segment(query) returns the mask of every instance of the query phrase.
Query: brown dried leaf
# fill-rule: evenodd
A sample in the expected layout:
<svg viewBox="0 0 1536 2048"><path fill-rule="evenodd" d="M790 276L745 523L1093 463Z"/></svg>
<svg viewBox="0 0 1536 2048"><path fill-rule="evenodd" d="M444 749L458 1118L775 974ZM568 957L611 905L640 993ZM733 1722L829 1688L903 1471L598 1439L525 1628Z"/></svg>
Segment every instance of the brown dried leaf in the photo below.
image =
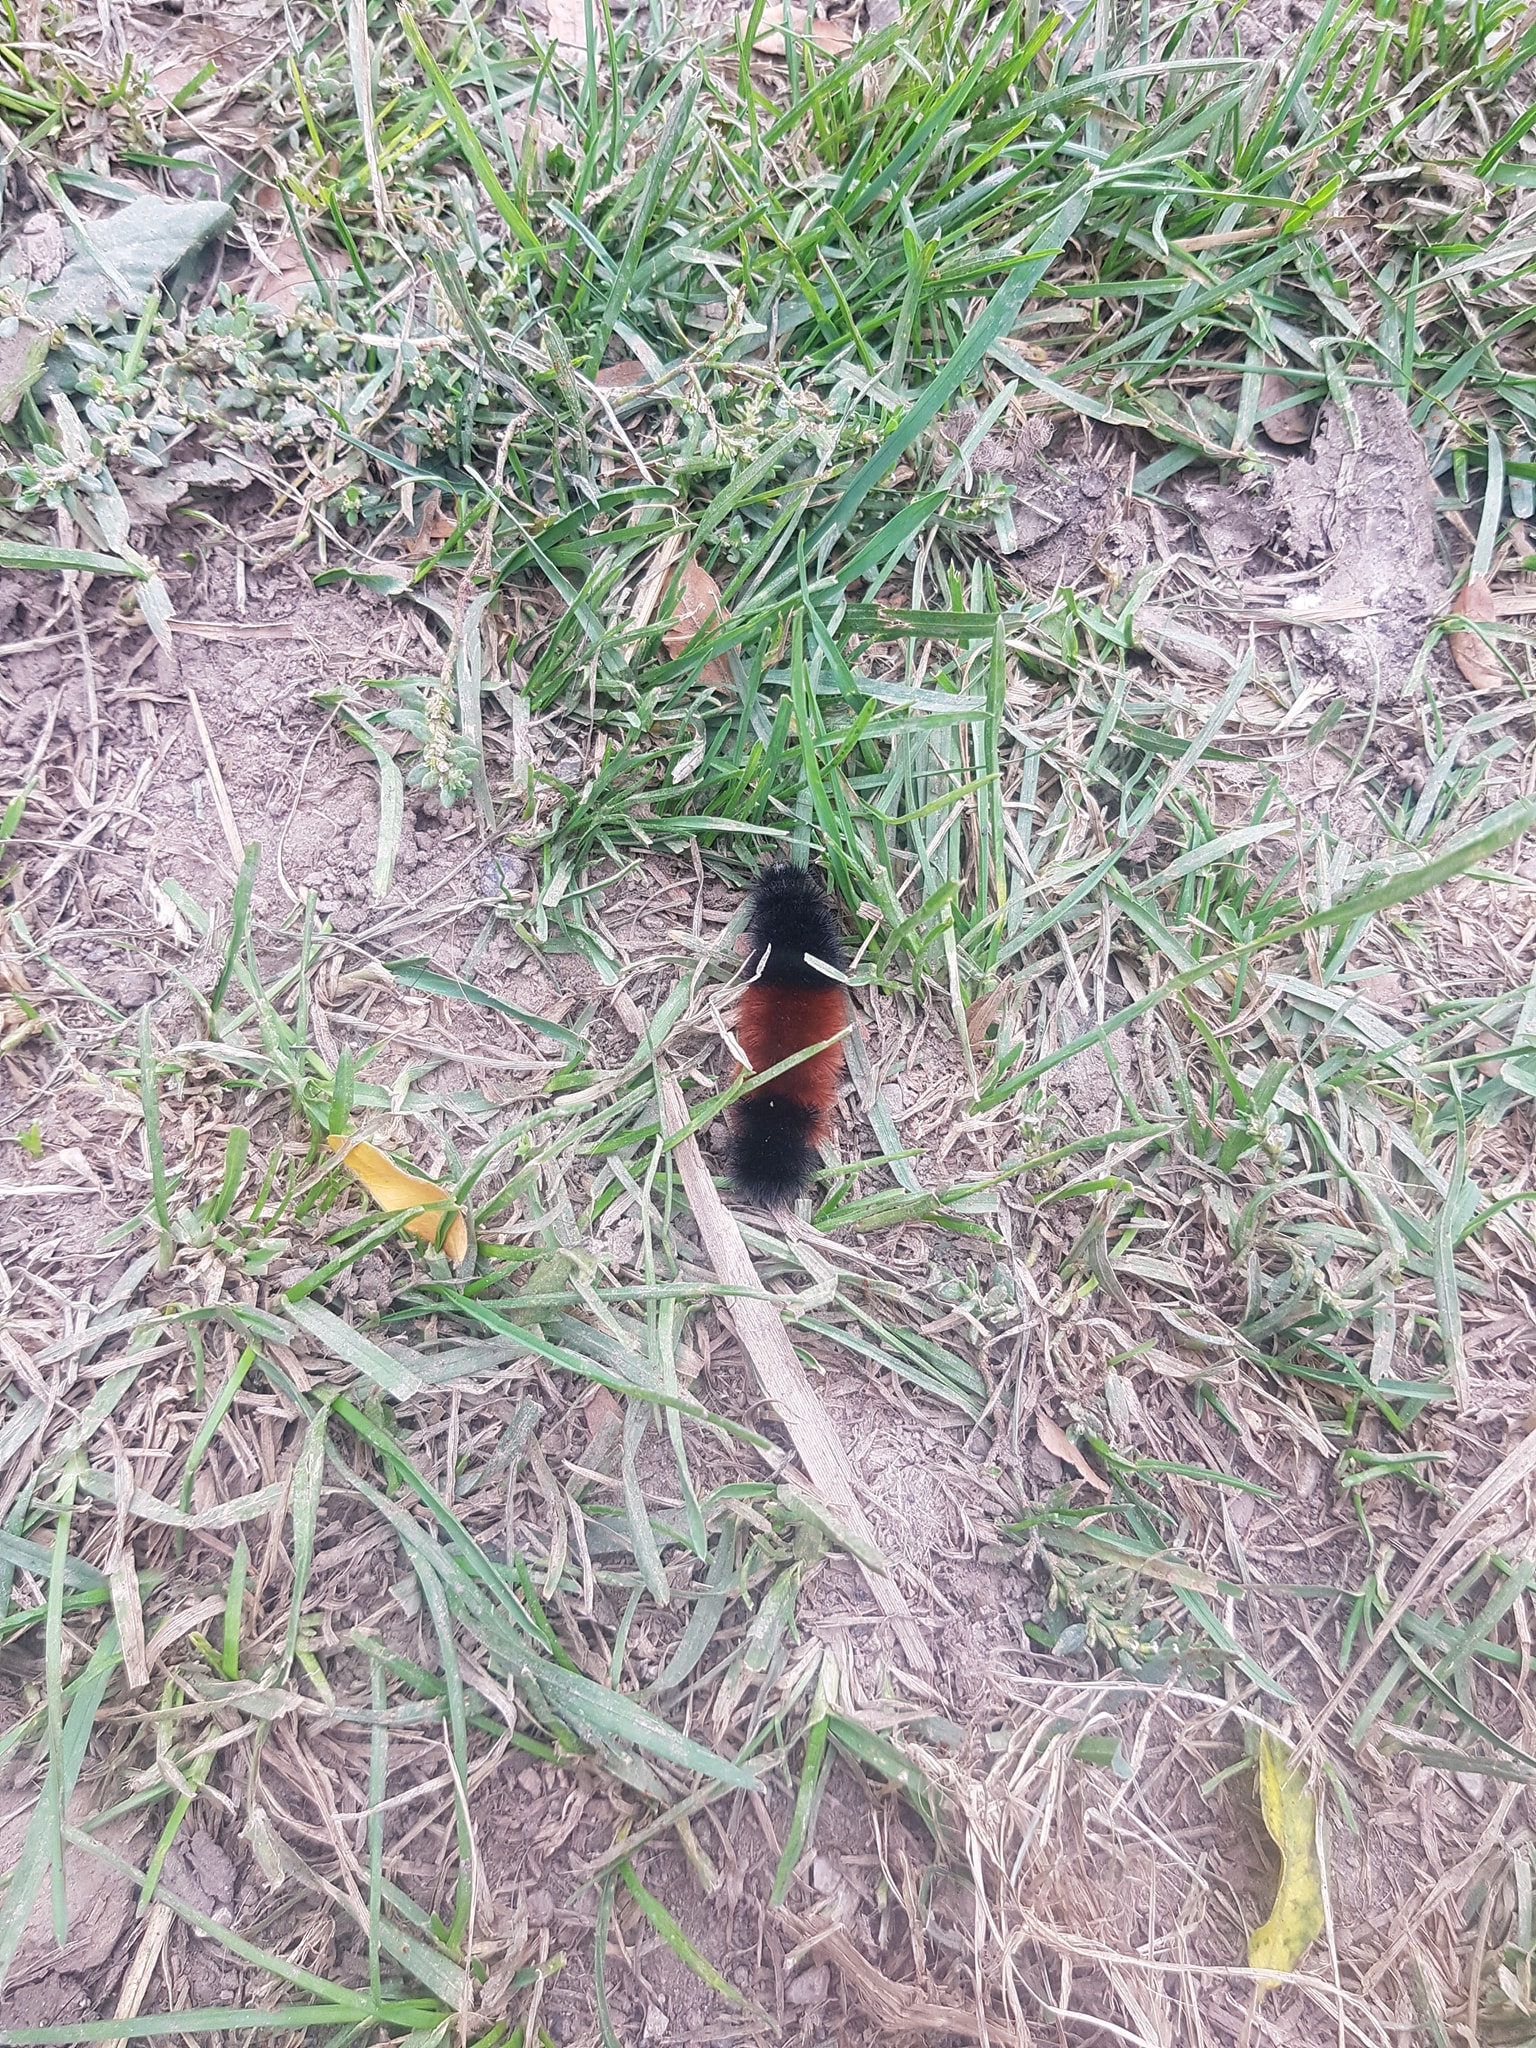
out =
<svg viewBox="0 0 1536 2048"><path fill-rule="evenodd" d="M454 511L443 506L440 491L433 488L422 502L417 530L402 544L401 553L405 559L419 560L435 552L451 539L458 527L458 518Z"/></svg>
<svg viewBox="0 0 1536 2048"><path fill-rule="evenodd" d="M675 658L681 655L699 634L726 616L717 583L693 556L683 566L676 584L673 617L664 634L664 645L668 654Z"/></svg>
<svg viewBox="0 0 1536 2048"><path fill-rule="evenodd" d="M1071 1466L1093 1487L1107 1496L1113 1490L1092 1467L1055 1421L1044 1410L1037 1410L1035 1417L1036 1433L1043 1447L1060 1461Z"/></svg>
<svg viewBox="0 0 1536 2048"><path fill-rule="evenodd" d="M632 359L624 359L598 368L593 381L599 389L628 390L649 381L649 374L639 361Z"/></svg>
<svg viewBox="0 0 1536 2048"><path fill-rule="evenodd" d="M1269 439L1280 445L1294 446L1309 440L1311 429L1306 405L1295 397L1295 388L1288 377L1269 371L1262 380L1259 403L1259 423Z"/></svg>
<svg viewBox="0 0 1536 2048"><path fill-rule="evenodd" d="M988 1030L997 1016L1006 992L1001 986L970 1005L965 1014L968 1044L974 1054L983 1048Z"/></svg>
<svg viewBox="0 0 1536 2048"><path fill-rule="evenodd" d="M590 1445L611 1434L623 1425L623 1411L614 1395L606 1388L599 1386L593 1388L582 1405Z"/></svg>
<svg viewBox="0 0 1536 2048"><path fill-rule="evenodd" d="M1458 631L1449 636L1451 654L1462 676L1473 689L1488 690L1503 687L1506 674L1494 648L1473 632ZM1479 575L1470 575L1452 607L1455 615L1483 624L1495 622L1499 616L1499 609L1487 577Z"/></svg>
<svg viewBox="0 0 1536 2048"><path fill-rule="evenodd" d="M69 1926L68 1954L62 1957L55 1938L48 1875L21 1895L9 1943L6 2008L13 2010L24 1995L27 2015L37 2022L69 2024L71 2014L79 2015L79 1986L111 1967L134 1932L135 1887L117 1858L137 1858L146 1845L140 1819L126 1817L92 1832L99 1853L70 1841L64 1849L62 1878ZM23 1791L7 1791L0 1807L0 1856L6 1870L15 1871L27 1840L31 1804ZM77 1828L91 1812L99 1812L105 1788L82 1781L66 1817Z"/></svg>
<svg viewBox="0 0 1536 2048"><path fill-rule="evenodd" d="M216 88L217 80L206 59L194 55L157 67L148 81L148 95L151 100L169 105L177 95L199 78L204 71L208 71L208 76L201 87L198 96Z"/></svg>
<svg viewBox="0 0 1536 2048"><path fill-rule="evenodd" d="M846 54L852 49L855 39L853 33L841 22L818 18L813 21L811 27L812 41L828 55L839 56Z"/></svg>
<svg viewBox="0 0 1536 2048"><path fill-rule="evenodd" d="M829 55L842 56L853 48L854 36L842 23L820 18L811 19L807 31L807 15L804 6L789 5L788 22L791 33L803 35L808 32L814 44ZM786 38L784 26L784 10L779 8L777 24L765 17L753 44L754 51L763 55L783 57L786 53ZM751 18L749 12L741 17L744 23Z"/></svg>
<svg viewBox="0 0 1536 2048"><path fill-rule="evenodd" d="M550 36L563 56L574 61L584 60L588 50L586 0L548 0L548 23Z"/></svg>
<svg viewBox="0 0 1536 2048"><path fill-rule="evenodd" d="M377 1205L388 1213L423 1207L424 1213L408 1218L405 1229L429 1245L435 1245L444 1210L453 1215L442 1246L445 1255L456 1264L468 1251L468 1231L463 1215L443 1188L402 1168L369 1142L334 1134L327 1137L328 1148L341 1156L341 1164L360 1181Z"/></svg>
<svg viewBox="0 0 1536 2048"><path fill-rule="evenodd" d="M850 1935L840 1926L829 1927L811 1918L795 1919L785 1916L801 1940L795 1960L813 1953L835 1967L865 2013L877 2024L883 2038L940 2035L970 2042L986 2040L999 2048L1019 2048L1021 2037L1005 2023L991 2017L984 2031L974 2011L955 2004L941 2004L928 1997L918 1985L889 1978L865 1958Z"/></svg>
<svg viewBox="0 0 1536 2048"><path fill-rule="evenodd" d="M294 235L286 234L279 237L263 251L264 262L254 271L247 295L253 303L270 307L285 315L292 315L300 297L307 291L319 295L313 273L302 249ZM340 263L329 251L311 247L315 262L323 277L339 275Z"/></svg>
<svg viewBox="0 0 1536 2048"><path fill-rule="evenodd" d="M4 936L0 934L0 990L26 995L31 992L22 956L8 941Z"/></svg>

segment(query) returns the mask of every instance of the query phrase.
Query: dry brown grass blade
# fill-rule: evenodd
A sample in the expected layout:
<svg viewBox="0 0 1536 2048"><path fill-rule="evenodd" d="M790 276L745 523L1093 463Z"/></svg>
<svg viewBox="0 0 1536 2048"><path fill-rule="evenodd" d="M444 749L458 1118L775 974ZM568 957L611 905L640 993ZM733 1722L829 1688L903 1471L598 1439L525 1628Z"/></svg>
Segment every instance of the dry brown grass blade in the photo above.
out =
<svg viewBox="0 0 1536 2048"><path fill-rule="evenodd" d="M867 2015L885 2030L887 2038L919 2033L951 2034L973 2041L997 2044L1017 2043L1019 2037L1013 2029L994 2020L983 2023L975 2013L962 2007L933 2003L913 1985L892 1981L865 1958L841 1926L818 1930L813 1923L791 1919L789 1923L799 1938L803 1953L811 1953L835 1967Z"/></svg>
<svg viewBox="0 0 1536 2048"><path fill-rule="evenodd" d="M1373 1637L1316 1716L1311 1728L1292 1754L1297 1764L1310 1753L1343 1701L1350 1695L1378 1652L1390 1641L1392 1632L1418 1599L1433 1585L1448 1582L1460 1567L1462 1548L1481 1522L1514 1490L1536 1474L1536 1433L1535 1429L1521 1439L1463 1505L1443 1531L1384 1616ZM1481 1538L1468 1548L1482 1548Z"/></svg>
<svg viewBox="0 0 1536 2048"><path fill-rule="evenodd" d="M155 1972L160 1963L174 1915L169 1906L157 1900L151 1907L117 2001L114 2018L128 2020L138 2018ZM104 2048L127 2048L127 2037L117 2037Z"/></svg>
<svg viewBox="0 0 1536 2048"><path fill-rule="evenodd" d="M310 636L304 624L290 621L184 619L178 618L169 622L172 635L204 641L237 644L268 640L305 640Z"/></svg>
<svg viewBox="0 0 1536 2048"><path fill-rule="evenodd" d="M197 693L189 681L183 687L206 763L214 806L229 850L238 872L244 860L244 849L213 740Z"/></svg>
<svg viewBox="0 0 1536 2048"><path fill-rule="evenodd" d="M638 586L630 612L630 625L638 630L650 623L684 543L684 534L675 531L662 542L650 567Z"/></svg>
<svg viewBox="0 0 1536 2048"><path fill-rule="evenodd" d="M1505 679L1503 667L1495 651L1476 632L1458 631L1449 635L1450 651L1459 671L1472 688L1482 690L1501 688ZM1495 623L1500 615L1499 607L1486 576L1474 574L1468 577L1453 606L1453 614L1480 624Z"/></svg>
<svg viewBox="0 0 1536 2048"><path fill-rule="evenodd" d="M872 1531L854 1490L846 1451L806 1375L777 1311L761 1295L765 1293L734 1219L721 1200L693 1137L679 1141L674 1151L691 1207L716 1275L729 1286L752 1291L730 1301L728 1311L746 1355L822 1501L854 1535L878 1551ZM906 1656L923 1674L934 1670L933 1659L901 1591L890 1579L865 1571L875 1602L891 1621ZM661 1087L665 1126L670 1135L685 1129L689 1119L675 1081L663 1077Z"/></svg>

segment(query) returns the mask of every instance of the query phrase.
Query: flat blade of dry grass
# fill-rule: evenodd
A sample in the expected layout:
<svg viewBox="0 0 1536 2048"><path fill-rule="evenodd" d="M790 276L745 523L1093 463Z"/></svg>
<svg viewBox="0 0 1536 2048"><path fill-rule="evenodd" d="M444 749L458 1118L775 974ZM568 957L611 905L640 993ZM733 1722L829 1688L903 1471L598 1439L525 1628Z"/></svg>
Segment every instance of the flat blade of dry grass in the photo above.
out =
<svg viewBox="0 0 1536 2048"><path fill-rule="evenodd" d="M675 1148L679 1171L706 1249L718 1278L736 1291L729 1311L740 1342L821 1498L854 1539L876 1603L888 1617L909 1661L920 1672L933 1670L933 1660L900 1590L893 1586L862 1507L852 1489L847 1454L812 1389L776 1310L753 1292L761 1285L733 1218L716 1191L694 1140L684 1135ZM666 1132L670 1137L686 1130L687 1114L675 1083L664 1077L659 1084Z"/></svg>

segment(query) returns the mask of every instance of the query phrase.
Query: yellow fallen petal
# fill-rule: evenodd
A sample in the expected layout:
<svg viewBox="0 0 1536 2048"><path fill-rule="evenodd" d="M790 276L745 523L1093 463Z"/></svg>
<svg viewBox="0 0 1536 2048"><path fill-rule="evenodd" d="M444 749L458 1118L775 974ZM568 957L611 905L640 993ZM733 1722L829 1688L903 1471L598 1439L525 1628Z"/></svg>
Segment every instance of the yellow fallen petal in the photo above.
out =
<svg viewBox="0 0 1536 2048"><path fill-rule="evenodd" d="M429 1245L435 1245L445 1209L453 1214L442 1248L449 1260L456 1263L468 1252L468 1229L463 1215L439 1185L403 1170L377 1148L364 1140L333 1134L327 1137L328 1148L341 1156L341 1164L361 1182L378 1206L390 1213L427 1206L427 1213L409 1218L404 1228Z"/></svg>
<svg viewBox="0 0 1536 2048"><path fill-rule="evenodd" d="M1251 1935L1247 1952L1250 1968L1282 1974L1291 1972L1308 1946L1324 1930L1325 1916L1322 1873L1316 1849L1317 1808L1303 1772L1289 1768L1289 1748L1266 1728L1260 1734L1259 1777L1262 1810L1266 1828L1282 1853L1282 1874L1271 1918Z"/></svg>

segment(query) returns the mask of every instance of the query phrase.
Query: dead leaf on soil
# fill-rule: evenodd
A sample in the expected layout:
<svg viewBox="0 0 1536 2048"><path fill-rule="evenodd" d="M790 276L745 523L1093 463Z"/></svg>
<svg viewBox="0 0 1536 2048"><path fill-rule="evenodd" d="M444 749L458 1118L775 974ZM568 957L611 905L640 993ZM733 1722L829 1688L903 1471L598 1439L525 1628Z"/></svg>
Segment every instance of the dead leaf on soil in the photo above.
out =
<svg viewBox="0 0 1536 2048"><path fill-rule="evenodd" d="M1324 1929L1325 1917L1322 1874L1316 1848L1316 1803L1303 1771L1292 1764L1288 1747L1267 1728L1261 1731L1258 1767L1262 1811L1267 1830L1281 1851L1282 1871L1274 1908L1268 1920L1249 1937L1248 1956L1250 1968L1284 1974L1293 1971L1304 1952ZM1260 1983L1259 1995L1271 1985Z"/></svg>
<svg viewBox="0 0 1536 2048"><path fill-rule="evenodd" d="M21 954L12 947L4 937L0 935L0 990L22 994L31 994L31 989Z"/></svg>
<svg viewBox="0 0 1536 2048"><path fill-rule="evenodd" d="M1000 986L971 1004L965 1013L966 1019L967 1040L973 1053L980 1051L984 1045L987 1033L998 1014L1007 990Z"/></svg>
<svg viewBox="0 0 1536 2048"><path fill-rule="evenodd" d="M419 559L436 552L458 531L459 519L456 510L443 506L440 491L432 489L423 502L419 524L414 534L406 541L401 551L405 559Z"/></svg>
<svg viewBox="0 0 1536 2048"><path fill-rule="evenodd" d="M849 1934L840 1926L823 1927L808 1918L796 1919L786 1913L785 1922L802 1938L796 1956L814 1955L835 1967L859 2004L887 2037L941 2034L969 2041L987 2040L996 2044L1016 2044L1020 2038L1012 2029L993 2018L984 2030L974 2011L928 1998L917 1984L892 1980L865 1958Z"/></svg>
<svg viewBox="0 0 1536 2048"><path fill-rule="evenodd" d="M1076 1447L1051 1417L1042 1410L1037 1410L1035 1418L1037 1435L1043 1447L1060 1461L1071 1466L1093 1487L1107 1496L1113 1489L1091 1466Z"/></svg>
<svg viewBox="0 0 1536 2048"><path fill-rule="evenodd" d="M548 23L550 35L562 55L573 61L585 60L588 48L586 0L548 0Z"/></svg>
<svg viewBox="0 0 1536 2048"><path fill-rule="evenodd" d="M694 557L689 557L678 578L674 615L664 634L664 644L668 653L675 657L680 656L697 636L724 615L718 584Z"/></svg>
<svg viewBox="0 0 1536 2048"><path fill-rule="evenodd" d="M169 105L179 93L201 78L197 97L218 89L217 74L208 59L193 55L166 64L156 69L148 82L149 99Z"/></svg>
<svg viewBox="0 0 1536 2048"><path fill-rule="evenodd" d="M1259 403L1259 423L1268 438L1280 445L1293 446L1305 443L1310 437L1311 429L1306 406L1295 394L1295 388L1288 377L1272 371L1265 374L1261 383Z"/></svg>
<svg viewBox="0 0 1536 2048"><path fill-rule="evenodd" d="M608 390L627 390L649 382L649 374L642 363L633 359L625 359L601 366L596 373L593 381L598 388Z"/></svg>
<svg viewBox="0 0 1536 2048"><path fill-rule="evenodd" d="M159 523L165 520L171 508L181 502L192 488L226 486L238 491L248 488L258 480L253 470L225 454L216 454L210 459L170 463L160 470L142 475L129 475L123 482L123 496L130 509L143 523Z"/></svg>
<svg viewBox="0 0 1536 2048"><path fill-rule="evenodd" d="M22 399L41 374L48 355L49 339L48 330L26 321L18 321L12 334L0 336L0 422L9 422L19 408Z"/></svg>
<svg viewBox="0 0 1536 2048"><path fill-rule="evenodd" d="M1462 676L1474 689L1487 690L1501 687L1505 679L1504 670L1493 647L1474 632L1458 631L1449 636L1451 654ZM1455 615L1483 624L1496 622L1500 615L1498 606L1487 577L1471 574L1456 599L1452 609Z"/></svg>
<svg viewBox="0 0 1536 2048"><path fill-rule="evenodd" d="M809 22L809 34L815 45L829 55L838 56L847 54L853 46L854 36L842 23L816 17ZM752 47L759 55L786 56L787 42L781 10L777 25L765 18L761 23ZM798 35L807 34L807 16L804 7L792 5L787 9L789 30ZM740 17L743 25L750 21L750 9Z"/></svg>
<svg viewBox="0 0 1536 2048"><path fill-rule="evenodd" d="M292 316L302 292L317 290L313 273L298 240L289 234L280 237L262 252L263 258L249 287L248 296L252 303L268 307L286 316ZM340 263L325 250L312 250L316 266L325 278L339 275Z"/></svg>
<svg viewBox="0 0 1536 2048"><path fill-rule="evenodd" d="M5 1976L6 2004L13 2018L19 1993L28 1988L27 2015L32 2024L68 2023L80 2016L80 1984L110 1966L133 1926L134 1886L119 1868L71 1842L64 1847L63 1874L70 1947L61 1955L54 1934L48 1860L33 1857L23 1864L34 1800L9 1789L0 1797L0 1863L14 1873L10 1884L23 1887L8 1904L22 1924L11 1931L12 1950ZM133 1859L145 1846L139 1820L124 1818L94 1832L96 1843L118 1857ZM78 1827L93 1810L99 1812L104 1787L97 1785L78 1789L68 1817Z"/></svg>
<svg viewBox="0 0 1536 2048"><path fill-rule="evenodd" d="M454 1264L463 1259L468 1251L468 1229L461 1211L441 1187L400 1167L367 1141L334 1134L327 1136L329 1150L340 1155L340 1163L360 1181L377 1205L388 1213L424 1207L425 1213L408 1218L405 1229L429 1245L435 1245L444 1211L453 1216L441 1249Z"/></svg>
<svg viewBox="0 0 1536 2048"><path fill-rule="evenodd" d="M589 1446L623 1422L623 1411L613 1394L606 1388L599 1386L593 1389L583 1404L583 1415L587 1426Z"/></svg>
<svg viewBox="0 0 1536 2048"><path fill-rule="evenodd" d="M675 584L673 615L663 635L663 645L672 658L680 657L699 636L728 615L721 601L719 586L693 556L683 566ZM709 682L729 681L729 665L719 656L705 664L700 673L702 680Z"/></svg>
<svg viewBox="0 0 1536 2048"><path fill-rule="evenodd" d="M1136 642L1161 663L1186 667L1202 675L1229 677L1239 658L1212 636L1199 631L1171 610L1151 605L1142 605L1137 610L1133 625Z"/></svg>

